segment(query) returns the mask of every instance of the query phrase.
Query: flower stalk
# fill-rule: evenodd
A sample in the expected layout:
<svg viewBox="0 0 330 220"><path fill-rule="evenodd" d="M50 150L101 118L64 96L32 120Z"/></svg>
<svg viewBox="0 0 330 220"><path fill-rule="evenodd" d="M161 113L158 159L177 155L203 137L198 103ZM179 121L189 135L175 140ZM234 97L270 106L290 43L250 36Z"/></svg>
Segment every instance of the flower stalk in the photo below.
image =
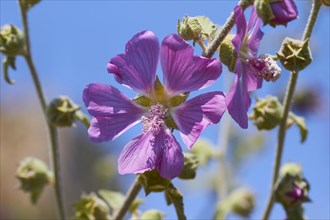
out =
<svg viewBox="0 0 330 220"><path fill-rule="evenodd" d="M27 11L22 0L19 0L19 5L22 18L23 27L25 38L25 52L23 56L28 65L33 81L43 112L46 119L49 133L50 141L51 148L50 153L52 161L52 169L54 173L54 185L56 198L59 211L60 219L65 219L64 203L63 202L61 182L60 174L59 151L58 141L57 134L57 130L54 126L49 123L47 119L46 110L47 106L46 101L36 69L33 61L30 47L29 32L28 19L27 15Z"/></svg>
<svg viewBox="0 0 330 220"><path fill-rule="evenodd" d="M115 214L113 219L116 220L122 220L132 204L138 194L142 188L142 185L140 184L138 176L137 176L127 193L126 198L121 208Z"/></svg>
<svg viewBox="0 0 330 220"><path fill-rule="evenodd" d="M286 132L286 126L289 113L291 106L291 104L297 82L298 76L298 71L292 71L290 77L290 81L289 81L283 103L284 108L282 117L279 128L278 136L278 140L275 157L274 165L273 170L272 183L270 195L267 202L266 207L262 216L262 220L266 220L268 219L275 201L275 196L274 187L276 183L278 178L282 155L283 151ZM304 41L310 38L311 34L317 18L318 13L322 4L320 0L314 0L310 15L303 35L302 40Z"/></svg>

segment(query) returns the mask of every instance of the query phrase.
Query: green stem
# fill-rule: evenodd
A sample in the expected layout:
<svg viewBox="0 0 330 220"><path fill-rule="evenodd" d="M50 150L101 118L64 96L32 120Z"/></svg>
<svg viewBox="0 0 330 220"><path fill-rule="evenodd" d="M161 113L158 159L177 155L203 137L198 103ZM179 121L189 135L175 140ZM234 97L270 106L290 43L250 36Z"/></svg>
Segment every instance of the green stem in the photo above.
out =
<svg viewBox="0 0 330 220"><path fill-rule="evenodd" d="M297 82L298 76L298 72L292 71L290 76L290 80L288 84L285 96L283 101L284 109L281 122L279 128L278 136L278 140L275 157L274 165L273 169L272 184L270 195L267 201L266 207L262 217L263 220L267 220L268 219L275 201L275 195L274 188L278 178L281 161L283 151L286 132L287 120L291 106L291 104ZM321 0L314 0L310 15L303 35L302 41L306 40L306 39L310 38L311 34L317 18L321 5Z"/></svg>
<svg viewBox="0 0 330 220"><path fill-rule="evenodd" d="M24 33L25 37L25 50L24 57L28 65L33 81L44 115L46 119L49 133L51 149L52 168L54 173L54 185L57 203L59 211L60 217L62 220L66 219L65 216L64 206L61 188L60 170L59 155L59 150L57 134L57 130L54 126L49 123L47 119L46 110L47 106L46 101L37 72L35 66L33 62L30 48L29 31L27 12L26 8L25 8L23 0L19 0L20 11L22 16L22 20Z"/></svg>
<svg viewBox="0 0 330 220"><path fill-rule="evenodd" d="M217 49L231 30L235 24L234 16L234 12L232 12L230 16L225 23L220 31L220 32L212 42L207 48L204 52L203 55L205 57L210 58L213 56ZM239 6L244 10L249 6L253 4L253 0L242 0L239 2Z"/></svg>
<svg viewBox="0 0 330 220"><path fill-rule="evenodd" d="M142 185L139 183L138 176L137 176L131 187L127 193L126 198L122 206L121 207L114 216L113 220L122 220L124 217L126 213L131 206L136 197L142 188Z"/></svg>

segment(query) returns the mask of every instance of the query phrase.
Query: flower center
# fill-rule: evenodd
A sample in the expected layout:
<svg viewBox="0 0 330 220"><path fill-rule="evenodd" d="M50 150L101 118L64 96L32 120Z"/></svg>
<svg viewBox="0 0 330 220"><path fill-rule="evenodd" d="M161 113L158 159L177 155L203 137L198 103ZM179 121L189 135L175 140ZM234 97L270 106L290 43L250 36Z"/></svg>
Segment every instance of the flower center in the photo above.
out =
<svg viewBox="0 0 330 220"><path fill-rule="evenodd" d="M257 58L249 59L248 62L248 71L252 73L256 76L262 78L268 82L271 81L275 82L280 76L281 74L281 70L279 66L276 63L269 55L263 54Z"/></svg>
<svg viewBox="0 0 330 220"><path fill-rule="evenodd" d="M160 131L165 122L164 122L168 109L166 108L162 105L158 103L159 104L153 105L152 105L146 114L147 115L142 116L141 121L142 119L143 127L143 132L146 132L150 130L150 128L154 135L157 135Z"/></svg>

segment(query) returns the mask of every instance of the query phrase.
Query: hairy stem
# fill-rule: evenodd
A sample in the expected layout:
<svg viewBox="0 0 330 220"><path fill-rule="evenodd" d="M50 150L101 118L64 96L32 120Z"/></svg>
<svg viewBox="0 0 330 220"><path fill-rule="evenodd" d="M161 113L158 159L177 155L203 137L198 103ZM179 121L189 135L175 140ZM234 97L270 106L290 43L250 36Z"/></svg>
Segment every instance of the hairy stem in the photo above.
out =
<svg viewBox="0 0 330 220"><path fill-rule="evenodd" d="M138 194L142 188L142 185L139 183L138 176L137 176L127 193L126 198L121 208L115 214L113 219L116 220L122 220Z"/></svg>
<svg viewBox="0 0 330 220"><path fill-rule="evenodd" d="M49 133L51 149L50 153L52 162L52 169L54 173L54 185L56 198L60 216L60 219L65 219L64 205L63 200L61 186L60 171L59 154L59 150L57 134L57 130L54 126L49 123L47 119L46 110L47 106L46 101L36 69L32 58L30 46L29 33L28 19L27 14L27 10L25 7L23 0L19 0L19 4L20 10L22 17L23 28L25 37L25 50L24 57L28 65L39 100L47 123Z"/></svg>
<svg viewBox="0 0 330 220"><path fill-rule="evenodd" d="M269 197L267 201L266 207L262 217L263 220L267 220L268 219L275 201L275 195L274 188L278 178L281 161L285 139L286 131L287 120L291 106L291 104L297 82L298 76L298 72L292 71L290 76L290 80L288 84L285 96L283 102L284 108L281 122L279 127L278 136L278 141L276 151L274 164L273 169L272 184L270 193ZM310 15L302 38L303 41L310 38L311 34L317 18L317 16L321 6L321 0L314 0Z"/></svg>
<svg viewBox="0 0 330 220"><path fill-rule="evenodd" d="M232 12L230 16L222 27L221 31L207 48L204 52L203 55L205 57L210 58L213 56L217 49L229 33L233 27L235 23L234 18L234 12ZM253 0L242 0L239 2L239 6L244 10L249 6L253 4Z"/></svg>

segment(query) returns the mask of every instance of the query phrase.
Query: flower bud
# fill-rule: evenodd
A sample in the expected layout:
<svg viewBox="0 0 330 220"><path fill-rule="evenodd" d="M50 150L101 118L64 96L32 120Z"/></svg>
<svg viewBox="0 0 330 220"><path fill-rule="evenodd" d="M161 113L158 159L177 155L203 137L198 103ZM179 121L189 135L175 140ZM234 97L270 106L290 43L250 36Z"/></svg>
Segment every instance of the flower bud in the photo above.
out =
<svg viewBox="0 0 330 220"><path fill-rule="evenodd" d="M70 98L63 96L59 96L61 97L56 98L51 102L47 108L47 116L49 121L54 125L60 127L70 127L74 126L74 123L77 118L76 115L79 111L80 107L74 103L73 102Z"/></svg>
<svg viewBox="0 0 330 220"><path fill-rule="evenodd" d="M259 130L270 130L277 126L280 123L282 115L283 108L279 101L278 101L277 97L269 96L268 96L264 99L257 99L256 105L253 108L253 112L249 117Z"/></svg>
<svg viewBox="0 0 330 220"><path fill-rule="evenodd" d="M144 212L141 216L140 220L162 220L164 215L164 213L160 212L161 211L150 209L152 210L148 210Z"/></svg>
<svg viewBox="0 0 330 220"><path fill-rule="evenodd" d="M81 196L81 200L80 200L74 204L75 214L74 218L72 219L78 220L82 219L91 220L99 220L97 219L107 220L111 219L108 213L110 212L109 208L105 201L101 199L94 193L90 193L89 195L84 194Z"/></svg>
<svg viewBox="0 0 330 220"><path fill-rule="evenodd" d="M302 167L298 164L289 162L289 163L284 164L281 169L280 172L281 176L284 176L288 174L289 175L295 176L302 177Z"/></svg>
<svg viewBox="0 0 330 220"><path fill-rule="evenodd" d="M31 193L31 201L34 205L35 204L40 196L45 186L52 182L52 174L48 169L44 162L36 158L30 157L28 157L21 161L18 168L16 172L16 176L18 179L20 183L20 187L23 191Z"/></svg>
<svg viewBox="0 0 330 220"><path fill-rule="evenodd" d="M269 24L274 27L277 25L287 25L287 23L297 18L298 14L297 8L293 0L255 0L254 5L255 8L258 15L263 21L264 25Z"/></svg>
<svg viewBox="0 0 330 220"><path fill-rule="evenodd" d="M281 178L278 183L278 184L275 189L276 191L276 201L280 203L286 208L296 207L301 205L302 203L310 201L308 197L309 185L307 181L299 176L298 176L287 174Z"/></svg>
<svg viewBox="0 0 330 220"><path fill-rule="evenodd" d="M151 192L161 192L165 190L166 190L170 183L171 182L170 179L166 179L161 177L158 171L155 169L156 170L148 171L144 172L144 173L139 175L139 182L143 185L145 192L147 195Z"/></svg>
<svg viewBox="0 0 330 220"><path fill-rule="evenodd" d="M196 156L194 154L190 153L186 153L185 155L184 153L184 167L179 176L179 178L184 179L194 179L196 175L196 171L198 167L199 163Z"/></svg>
<svg viewBox="0 0 330 220"><path fill-rule="evenodd" d="M219 57L221 62L227 66L229 71L234 72L235 70L236 61L238 56L238 55L235 50L233 43L232 45L232 40L234 36L235 35L228 35L221 44L220 46L220 50Z"/></svg>
<svg viewBox="0 0 330 220"><path fill-rule="evenodd" d="M280 50L277 54L278 57L281 63L287 70L294 71L298 71L302 70L309 65L312 61L312 57L310 49L308 43L308 39L304 41L297 40L290 38L285 38L283 42Z"/></svg>
<svg viewBox="0 0 330 220"><path fill-rule="evenodd" d="M202 28L197 17L190 17L186 15L187 16L182 19L182 22L179 21L181 20L178 20L177 31L180 36L185 40L193 40L198 39L202 31Z"/></svg>
<svg viewBox="0 0 330 220"><path fill-rule="evenodd" d="M0 38L0 52L10 57L14 57L18 55L22 55L24 52L24 36L22 32L16 27L8 24L1 27Z"/></svg>
<svg viewBox="0 0 330 220"><path fill-rule="evenodd" d="M228 200L230 204L230 211L234 213L244 217L248 217L252 212L255 206L255 197L253 193L248 189L244 188L238 188L230 194Z"/></svg>

